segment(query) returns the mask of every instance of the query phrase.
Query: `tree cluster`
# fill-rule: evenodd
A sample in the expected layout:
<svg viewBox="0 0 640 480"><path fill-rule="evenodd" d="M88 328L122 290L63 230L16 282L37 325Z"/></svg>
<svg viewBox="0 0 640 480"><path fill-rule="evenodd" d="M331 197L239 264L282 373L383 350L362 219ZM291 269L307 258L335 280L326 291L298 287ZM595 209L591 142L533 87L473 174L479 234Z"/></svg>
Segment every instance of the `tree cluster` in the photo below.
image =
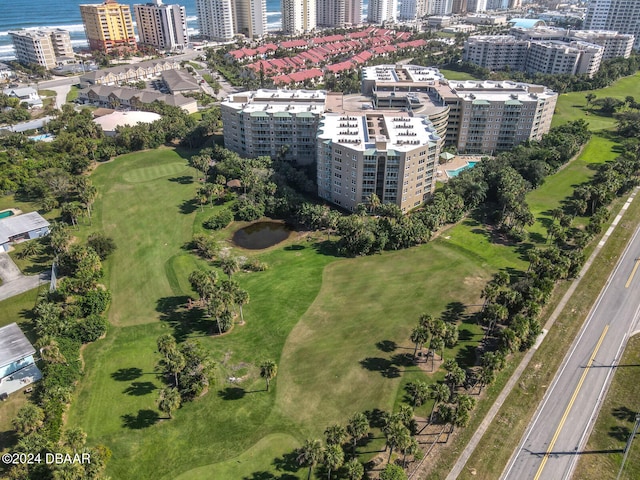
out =
<svg viewBox="0 0 640 480"><path fill-rule="evenodd" d="M195 340L190 339L178 345L174 336L165 333L157 339L157 347L161 357L157 365L157 371L170 378L169 385L161 390L158 399L158 409L172 418L173 412L179 408L183 402L190 401L206 393L213 376L215 365L204 348Z"/></svg>

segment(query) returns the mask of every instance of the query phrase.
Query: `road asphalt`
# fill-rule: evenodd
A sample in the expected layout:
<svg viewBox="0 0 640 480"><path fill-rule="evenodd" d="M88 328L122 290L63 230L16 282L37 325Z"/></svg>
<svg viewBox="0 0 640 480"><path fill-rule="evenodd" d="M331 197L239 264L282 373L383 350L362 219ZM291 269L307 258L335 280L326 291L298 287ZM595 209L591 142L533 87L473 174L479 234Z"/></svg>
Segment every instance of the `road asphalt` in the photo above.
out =
<svg viewBox="0 0 640 480"><path fill-rule="evenodd" d="M526 479L543 480L570 479L580 454L585 454L584 447L629 335L637 329L640 305L640 227L633 236L592 309L590 314L571 347L522 439L501 477L506 480L522 480Z"/></svg>

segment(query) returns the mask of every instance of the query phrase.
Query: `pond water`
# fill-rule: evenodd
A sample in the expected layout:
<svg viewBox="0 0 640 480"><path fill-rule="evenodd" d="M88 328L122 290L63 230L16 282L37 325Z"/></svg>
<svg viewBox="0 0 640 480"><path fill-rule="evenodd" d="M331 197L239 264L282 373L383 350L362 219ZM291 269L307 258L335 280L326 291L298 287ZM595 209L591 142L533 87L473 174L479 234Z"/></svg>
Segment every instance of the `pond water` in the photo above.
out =
<svg viewBox="0 0 640 480"><path fill-rule="evenodd" d="M291 231L285 224L276 222L259 222L247 226L235 232L232 239L235 244L243 248L254 250L263 249L277 244L288 238Z"/></svg>

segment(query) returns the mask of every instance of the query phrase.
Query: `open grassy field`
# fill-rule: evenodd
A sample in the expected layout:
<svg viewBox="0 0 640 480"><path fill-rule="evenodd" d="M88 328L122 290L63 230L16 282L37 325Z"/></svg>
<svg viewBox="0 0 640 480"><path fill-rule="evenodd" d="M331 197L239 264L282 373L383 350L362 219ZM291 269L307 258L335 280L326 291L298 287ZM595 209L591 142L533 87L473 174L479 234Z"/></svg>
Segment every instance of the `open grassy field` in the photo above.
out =
<svg viewBox="0 0 640 480"><path fill-rule="evenodd" d="M478 305L480 290L497 266L520 268L523 262L507 247L490 243L486 235L457 233L417 248L358 259L342 259L326 254L317 242L295 237L279 246L256 254L270 266L266 272L235 274L240 284L250 292L251 301L245 308L246 326L236 326L228 336L211 337L211 323L181 308L192 293L186 278L192 270L208 266L183 248L200 222L215 210L207 207L203 213L190 202L197 188L184 158L170 149L125 156L99 167L92 178L100 191L94 210L93 225L85 229L103 231L114 239L119 248L106 265L106 281L113 293L108 336L85 349L86 374L68 416L70 425L87 429L90 443L106 443L115 453L108 470L114 478L175 478L240 478L264 471L278 473L287 455L308 436L320 437L327 424L344 420L354 412L376 408L391 409L404 398L402 386L409 380L426 375L419 369L402 366L401 354L411 350L408 334L422 312L439 315L451 301ZM153 371L156 361L155 338L169 330L182 338L197 337L212 353L218 364L217 383L208 394L178 411L171 422L160 418L155 403L160 382ZM477 325L464 323L461 328L461 343L445 354L467 360L482 333ZM266 394L256 366L263 358L273 358L279 363L279 374L272 393ZM231 376L244 378L240 384L227 382Z"/></svg>
<svg viewBox="0 0 640 480"><path fill-rule="evenodd" d="M478 78L469 73L449 69L439 68L437 69L444 75L446 79L451 80L474 80Z"/></svg>
<svg viewBox="0 0 640 480"><path fill-rule="evenodd" d="M583 119L588 122L592 131L609 129L615 126L615 119L612 117L601 116L591 111L586 107L587 102L585 96L590 93L596 94L596 98L611 97L617 98L623 100L627 96L640 97L640 72L635 75L622 78L607 88L590 91L574 92L559 95L552 123L553 127L571 121L579 119Z"/></svg>
<svg viewBox="0 0 640 480"><path fill-rule="evenodd" d="M591 435L585 449L586 452L597 452L591 455L582 455L577 465L575 477L586 480L607 479L614 479L620 468L626 443L632 431L635 421L636 412L640 412L640 397L637 393L637 387L639 378L638 369L640 365L640 336L636 336L630 338L615 374L609 390ZM629 455L621 479L628 480L640 478L640 458L638 440L636 436Z"/></svg>

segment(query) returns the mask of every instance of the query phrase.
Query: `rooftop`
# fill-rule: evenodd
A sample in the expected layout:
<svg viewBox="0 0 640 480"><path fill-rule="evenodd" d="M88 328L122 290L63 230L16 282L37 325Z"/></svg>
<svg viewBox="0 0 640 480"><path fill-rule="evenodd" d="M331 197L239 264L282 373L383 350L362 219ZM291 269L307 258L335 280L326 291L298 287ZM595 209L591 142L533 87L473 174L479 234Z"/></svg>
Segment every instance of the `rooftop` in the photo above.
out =
<svg viewBox="0 0 640 480"><path fill-rule="evenodd" d="M0 244L7 243L11 237L12 237L45 227L50 226L49 222L36 212L32 212L24 214L11 216L0 220Z"/></svg>
<svg viewBox="0 0 640 480"><path fill-rule="evenodd" d="M35 349L34 348L16 323L12 323L4 327L0 328L0 367L10 364L35 353Z"/></svg>
<svg viewBox="0 0 640 480"><path fill-rule="evenodd" d="M159 114L151 112L137 111L130 111L126 112L116 111L93 120L106 132L115 131L117 127L124 126L133 126L142 123L152 123L162 117Z"/></svg>

